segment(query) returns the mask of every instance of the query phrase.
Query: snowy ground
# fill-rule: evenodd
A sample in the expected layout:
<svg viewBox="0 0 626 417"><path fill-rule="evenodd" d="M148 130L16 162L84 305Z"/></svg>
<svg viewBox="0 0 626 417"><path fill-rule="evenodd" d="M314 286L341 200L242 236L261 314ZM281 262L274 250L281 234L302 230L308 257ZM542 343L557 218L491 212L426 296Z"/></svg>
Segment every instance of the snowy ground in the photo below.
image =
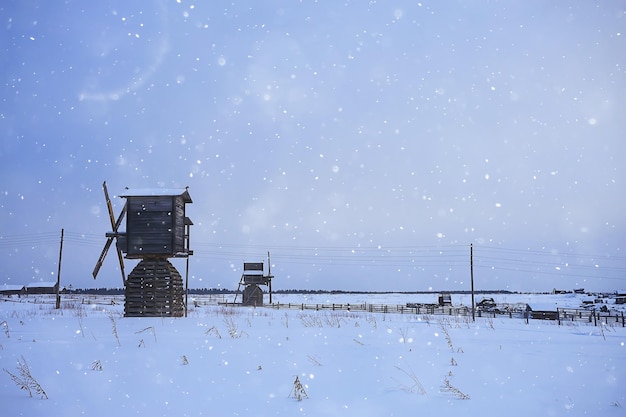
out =
<svg viewBox="0 0 626 417"><path fill-rule="evenodd" d="M0 302L0 369L0 402L4 415L11 416L231 416L402 416L425 413L478 416L624 416L626 404L626 328L613 324L595 326L577 322L558 326L553 321L478 318L475 323L461 317L238 308L234 309L211 305L191 309L187 319L122 318L122 305L99 304L85 305L76 300L64 300L61 311L46 303L32 304L33 298ZM33 379L42 387L48 398L34 392L32 398L12 381L9 372L21 378L19 363L28 365ZM277 296L279 302L289 302L288 297L297 297L302 302L358 303L361 296L321 295L325 300L302 300L302 296ZM564 305L567 297L523 295L532 303ZM378 302L405 304L407 295L384 295ZM295 377L303 384L302 401L293 398Z"/></svg>

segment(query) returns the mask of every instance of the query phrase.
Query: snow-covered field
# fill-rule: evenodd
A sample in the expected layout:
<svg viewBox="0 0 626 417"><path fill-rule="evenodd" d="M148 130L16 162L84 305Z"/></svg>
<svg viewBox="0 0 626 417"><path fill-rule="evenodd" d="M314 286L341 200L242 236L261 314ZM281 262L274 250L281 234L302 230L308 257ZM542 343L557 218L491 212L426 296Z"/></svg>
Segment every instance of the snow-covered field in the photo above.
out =
<svg viewBox="0 0 626 417"><path fill-rule="evenodd" d="M626 414L626 329L614 323L595 326L581 322L565 322L561 327L552 321L499 318L477 318L475 323L464 317L359 313L355 312L279 310L267 308L229 308L201 303L190 310L188 318L123 318L121 304L111 305L108 298L95 298L96 304L82 304L80 299L63 299L62 310L55 310L50 298L40 297L46 303L33 303L33 297L0 301L0 403L5 416L259 416L398 416L432 414L480 416L622 416ZM410 296L387 294L374 299L366 295L275 296L274 302L339 303L375 302L393 304L417 301ZM500 295L498 302L522 302L568 307L579 302L574 296ZM33 389L31 398L10 376L40 385L48 399ZM303 389L294 391L296 376ZM22 376L26 364L32 378ZM453 302L468 304L468 300L453 298Z"/></svg>

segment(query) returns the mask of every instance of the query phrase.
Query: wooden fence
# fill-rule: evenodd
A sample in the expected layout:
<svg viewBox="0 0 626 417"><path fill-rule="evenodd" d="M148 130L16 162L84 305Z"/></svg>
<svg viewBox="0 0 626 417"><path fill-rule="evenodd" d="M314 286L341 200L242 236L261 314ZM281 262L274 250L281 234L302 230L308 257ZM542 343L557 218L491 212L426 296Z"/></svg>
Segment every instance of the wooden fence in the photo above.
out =
<svg viewBox="0 0 626 417"><path fill-rule="evenodd" d="M588 323L592 323L596 326L601 325L617 325L621 323L622 328L626 326L625 319L625 315L623 311L610 311L605 312L596 310L592 311L581 309L572 309L558 308L558 318L559 324L570 322L577 322L584 321Z"/></svg>
<svg viewBox="0 0 626 417"><path fill-rule="evenodd" d="M330 304L284 303L263 304L263 307L278 310L282 309L301 310L362 312L375 313L388 313L420 315L462 316L467 317L472 315L472 307L462 306L441 306L434 304L418 304L402 305L365 303L361 304L340 304L334 303ZM624 312L616 311L601 312L582 309L572 309L560 308L554 311L529 311L521 310L499 311L490 311L479 309L475 310L475 317L498 318L508 317L528 320L546 320L555 321L560 325L570 322L585 323L597 325L620 325L626 327ZM238 303L223 302L218 305L237 307L242 305Z"/></svg>
<svg viewBox="0 0 626 417"><path fill-rule="evenodd" d="M472 317L472 307L462 306L442 306L435 304L421 304L409 303L408 305L367 303L355 304L320 303L316 304L298 303L273 303L271 304L264 304L264 308L277 309L328 311L335 311L408 314L413 315L430 315ZM519 309L512 309L508 311L496 311L477 308L475 312L475 317L498 318L508 317L528 320L546 320L555 321L560 325L565 325L569 323L577 323L592 324L596 326L617 326L626 327L625 315L623 311L605 311L568 308L559 308L554 311L527 311ZM124 296L103 296L65 295L63 301L87 304L113 305L124 303ZM216 305L234 307L242 307L240 303L225 302L225 296L219 296L194 301L194 307ZM1 301L26 302L40 304L49 304L54 303L54 296L38 296L27 301L23 300L15 300L7 296Z"/></svg>

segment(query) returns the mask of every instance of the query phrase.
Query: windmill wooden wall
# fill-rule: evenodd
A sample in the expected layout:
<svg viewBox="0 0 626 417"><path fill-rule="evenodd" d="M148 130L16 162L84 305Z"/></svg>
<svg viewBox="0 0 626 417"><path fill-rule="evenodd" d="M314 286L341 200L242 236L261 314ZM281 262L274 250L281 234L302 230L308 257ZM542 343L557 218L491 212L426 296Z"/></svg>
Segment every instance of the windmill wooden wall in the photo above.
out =
<svg viewBox="0 0 626 417"><path fill-rule="evenodd" d="M178 195L127 195L126 233L118 242L119 247L125 253L127 258L143 258L150 255L156 255L166 257L175 257L185 252L185 226L186 222L185 209L185 204L191 202L188 192Z"/></svg>

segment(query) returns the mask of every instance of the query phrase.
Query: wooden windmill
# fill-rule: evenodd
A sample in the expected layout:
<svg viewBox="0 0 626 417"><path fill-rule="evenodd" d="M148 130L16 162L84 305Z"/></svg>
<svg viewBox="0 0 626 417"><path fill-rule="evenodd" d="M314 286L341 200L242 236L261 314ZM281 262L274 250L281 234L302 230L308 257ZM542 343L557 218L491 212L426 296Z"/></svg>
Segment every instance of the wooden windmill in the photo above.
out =
<svg viewBox="0 0 626 417"><path fill-rule="evenodd" d="M263 292L259 286L260 285L268 286L269 294L269 302L272 303L272 279L275 278L271 274L271 268L270 255L268 251L268 274L264 275L264 267L263 262L244 262L242 274L235 297L235 304L242 285L244 288L242 298L242 305L253 306L261 306L264 304L263 299Z"/></svg>
<svg viewBox="0 0 626 417"><path fill-rule="evenodd" d="M169 258L187 258L194 253L189 248L189 229L193 223L186 215L185 205L192 202L187 189L181 190L161 189L127 190L121 197L126 199L125 205L116 220L105 181L103 187L112 228L111 232L106 233L107 241L93 271L93 277L96 278L111 245L115 238L117 251L125 292L125 317L147 316L158 317L167 316L180 317L186 312L184 299L187 283L184 290L181 275L169 261ZM124 271L124 259L141 259L127 278ZM126 220L125 232L119 230L125 216ZM188 277L188 261L186 275Z"/></svg>

